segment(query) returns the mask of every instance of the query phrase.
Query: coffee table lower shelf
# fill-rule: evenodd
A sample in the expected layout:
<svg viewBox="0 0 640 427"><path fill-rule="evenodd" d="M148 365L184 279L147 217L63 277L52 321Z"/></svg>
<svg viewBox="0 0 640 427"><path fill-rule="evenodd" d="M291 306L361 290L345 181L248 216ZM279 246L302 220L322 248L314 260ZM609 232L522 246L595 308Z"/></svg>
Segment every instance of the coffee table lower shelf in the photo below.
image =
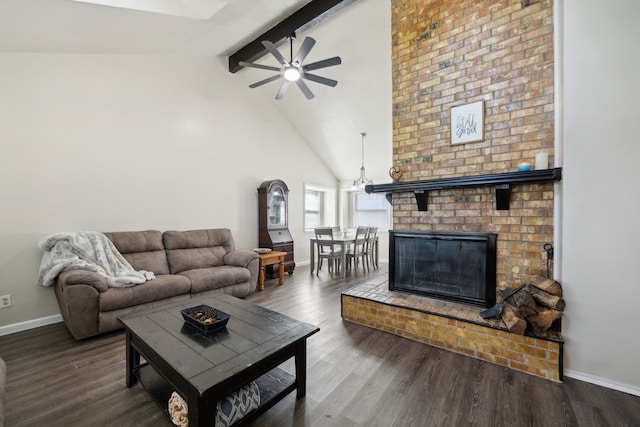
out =
<svg viewBox="0 0 640 427"><path fill-rule="evenodd" d="M280 401L287 395L296 389L295 376L287 372L280 368L276 367L255 380L260 392L260 405L254 410L248 413L240 420L233 424L233 426L240 426L253 420ZM152 366L147 363L143 363L133 372L147 392L151 395L169 418L168 402L174 389Z"/></svg>

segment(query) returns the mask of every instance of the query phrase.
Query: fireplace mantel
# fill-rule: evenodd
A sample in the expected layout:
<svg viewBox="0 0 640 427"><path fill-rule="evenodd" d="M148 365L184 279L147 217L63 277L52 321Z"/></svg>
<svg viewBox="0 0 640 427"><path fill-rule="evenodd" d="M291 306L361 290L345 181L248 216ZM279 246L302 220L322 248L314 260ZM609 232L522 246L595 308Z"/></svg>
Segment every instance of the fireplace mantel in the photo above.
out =
<svg viewBox="0 0 640 427"><path fill-rule="evenodd" d="M509 210L510 186L512 184L554 181L560 181L562 177L562 167L549 169L521 172L513 172L437 179L408 182L399 182L384 184L367 185L364 190L368 193L386 193L388 202L391 202L391 193L414 192L419 211L426 211L428 191L455 188L486 186L494 185L496 193L496 210Z"/></svg>

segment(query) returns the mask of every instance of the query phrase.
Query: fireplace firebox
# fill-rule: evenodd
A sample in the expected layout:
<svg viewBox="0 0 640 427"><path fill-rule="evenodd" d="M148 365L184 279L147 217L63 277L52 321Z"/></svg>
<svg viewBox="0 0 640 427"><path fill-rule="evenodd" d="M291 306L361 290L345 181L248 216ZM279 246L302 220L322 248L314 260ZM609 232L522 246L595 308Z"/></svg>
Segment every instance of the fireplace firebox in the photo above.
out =
<svg viewBox="0 0 640 427"><path fill-rule="evenodd" d="M414 231L401 231L391 230L390 234L389 255L390 262L389 277L389 290L412 293L437 298L456 301L484 307L494 306L496 299L496 248L497 234L491 233Z"/></svg>

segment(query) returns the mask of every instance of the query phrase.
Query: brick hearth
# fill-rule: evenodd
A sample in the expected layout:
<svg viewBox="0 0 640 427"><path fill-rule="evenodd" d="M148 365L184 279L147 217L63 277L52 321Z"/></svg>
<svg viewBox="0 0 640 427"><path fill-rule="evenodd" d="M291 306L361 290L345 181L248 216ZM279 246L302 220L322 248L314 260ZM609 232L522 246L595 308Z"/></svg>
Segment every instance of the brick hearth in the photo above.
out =
<svg viewBox="0 0 640 427"><path fill-rule="evenodd" d="M502 321L497 319L483 319L478 315L483 309L479 307L434 299L421 296L389 291L387 277L381 277L361 284L343 292L341 298L343 319L420 342L557 382L562 382L563 341L561 337L549 339L514 334L508 331Z"/></svg>

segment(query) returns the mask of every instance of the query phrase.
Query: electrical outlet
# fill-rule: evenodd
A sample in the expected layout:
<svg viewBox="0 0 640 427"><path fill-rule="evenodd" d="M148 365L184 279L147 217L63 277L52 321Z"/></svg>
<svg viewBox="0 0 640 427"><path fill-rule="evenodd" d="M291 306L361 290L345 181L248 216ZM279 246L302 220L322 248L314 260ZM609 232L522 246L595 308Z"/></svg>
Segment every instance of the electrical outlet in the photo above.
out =
<svg viewBox="0 0 640 427"><path fill-rule="evenodd" d="M7 295L0 296L0 309L10 307L12 304L11 294L7 294Z"/></svg>

